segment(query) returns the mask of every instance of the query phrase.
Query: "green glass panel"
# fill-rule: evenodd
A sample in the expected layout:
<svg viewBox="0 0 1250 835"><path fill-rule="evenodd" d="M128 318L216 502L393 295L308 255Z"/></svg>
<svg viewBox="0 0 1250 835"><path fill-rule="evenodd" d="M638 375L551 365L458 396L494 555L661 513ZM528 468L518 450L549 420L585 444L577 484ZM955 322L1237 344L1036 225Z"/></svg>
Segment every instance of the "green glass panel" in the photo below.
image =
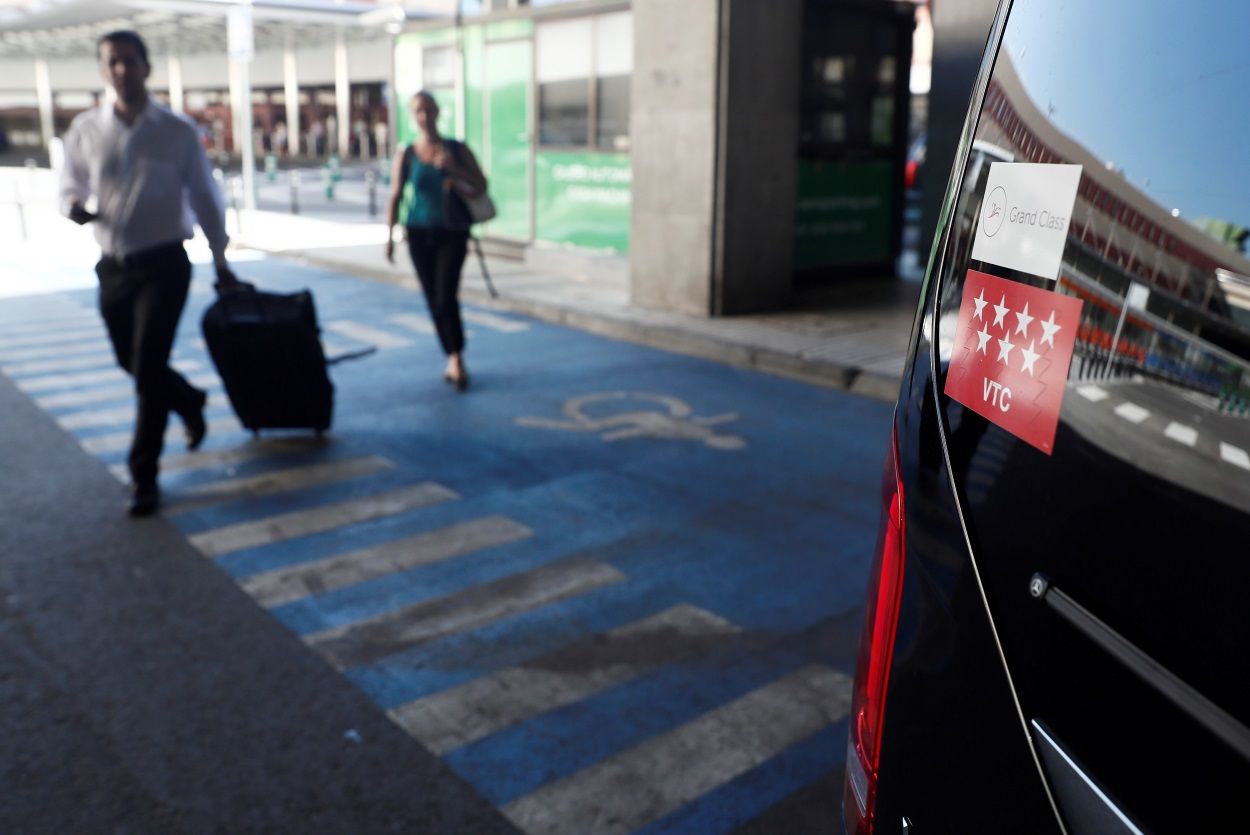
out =
<svg viewBox="0 0 1250 835"><path fill-rule="evenodd" d="M500 40L529 37L533 32L533 21L528 19L518 19L520 20L502 21L486 24L486 39L491 40Z"/></svg>
<svg viewBox="0 0 1250 835"><path fill-rule="evenodd" d="M497 208L497 218L489 224L487 231L491 235L527 240L533 237L530 222L529 172L530 151L529 126L532 45L528 40L485 45L488 120L490 136L486 146L485 163L490 183L490 192Z"/></svg>
<svg viewBox="0 0 1250 835"><path fill-rule="evenodd" d="M627 154L544 151L536 154L536 208L537 238L546 241L625 253L629 247L632 168Z"/></svg>
<svg viewBox="0 0 1250 835"><path fill-rule="evenodd" d="M799 160L797 173L794 248L795 266L799 268L846 263L876 261L889 258L892 168L889 161L840 162Z"/></svg>
<svg viewBox="0 0 1250 835"><path fill-rule="evenodd" d="M462 138L480 155L483 146L485 126L484 114L485 94L485 61L484 32L481 26L466 27L464 45L464 69L465 133Z"/></svg>

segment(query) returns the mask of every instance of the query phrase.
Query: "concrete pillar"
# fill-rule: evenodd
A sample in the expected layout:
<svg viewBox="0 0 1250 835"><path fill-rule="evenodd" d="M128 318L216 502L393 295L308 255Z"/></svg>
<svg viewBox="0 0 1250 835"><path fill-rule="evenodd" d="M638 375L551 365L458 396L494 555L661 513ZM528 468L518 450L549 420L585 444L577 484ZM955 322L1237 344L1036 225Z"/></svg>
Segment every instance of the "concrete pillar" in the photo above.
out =
<svg viewBox="0 0 1250 835"><path fill-rule="evenodd" d="M631 297L635 304L702 315L723 315L776 308L784 303L791 289L802 9L801 3L765 4L743 0L634 0L635 51L631 113L633 192L631 227Z"/></svg>
<svg viewBox="0 0 1250 835"><path fill-rule="evenodd" d="M49 66L45 59L37 59L35 63L35 72L37 103L38 108L43 146L50 151L52 141L54 137L54 105Z"/></svg>
<svg viewBox="0 0 1250 835"><path fill-rule="evenodd" d="M170 106L173 111L180 113L185 112L184 92L180 57L174 55L170 55L168 59L168 79Z"/></svg>
<svg viewBox="0 0 1250 835"><path fill-rule="evenodd" d="M243 207L249 211L256 209L255 181L255 153L253 143L252 93L250 69L254 53L254 35L251 8L247 6L238 6L231 9L227 19L227 25L233 116L236 150L240 153L243 194Z"/></svg>
<svg viewBox="0 0 1250 835"><path fill-rule="evenodd" d="M284 51L284 88L287 131L288 153L292 156L298 155L301 142L301 134L298 79L296 55L293 44L288 44Z"/></svg>
<svg viewBox="0 0 1250 835"><path fill-rule="evenodd" d="M347 47L341 32L336 35L334 55L335 73L335 92L337 131L337 149L340 156L345 157L348 151L351 128L351 116L350 85Z"/></svg>

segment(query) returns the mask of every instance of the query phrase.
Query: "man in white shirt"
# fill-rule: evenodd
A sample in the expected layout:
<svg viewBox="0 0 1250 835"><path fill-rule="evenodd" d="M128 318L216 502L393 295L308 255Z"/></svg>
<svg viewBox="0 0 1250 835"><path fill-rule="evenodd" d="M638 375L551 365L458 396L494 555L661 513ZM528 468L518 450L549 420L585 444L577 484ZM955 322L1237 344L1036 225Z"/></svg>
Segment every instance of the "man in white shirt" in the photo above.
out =
<svg viewBox="0 0 1250 835"><path fill-rule="evenodd" d="M223 255L228 239L225 229L223 204L192 122L153 101L145 88L150 69L145 43L134 31L116 31L100 37L97 50L103 77L116 93L116 101L82 113L73 122L65 138L65 162L61 179L61 211L77 224L92 223L103 256L95 268L100 282L99 305L119 364L134 378L138 404L135 432L128 461L132 479L131 515L144 516L154 513L161 502L157 482L158 465L170 411L179 415L185 424L188 448L196 450L204 438L206 393L195 388L169 366L169 357L189 288L192 268L181 243L193 236L192 213L208 239L220 287L232 288L237 282ZM84 205L95 196L97 209L90 213Z"/></svg>

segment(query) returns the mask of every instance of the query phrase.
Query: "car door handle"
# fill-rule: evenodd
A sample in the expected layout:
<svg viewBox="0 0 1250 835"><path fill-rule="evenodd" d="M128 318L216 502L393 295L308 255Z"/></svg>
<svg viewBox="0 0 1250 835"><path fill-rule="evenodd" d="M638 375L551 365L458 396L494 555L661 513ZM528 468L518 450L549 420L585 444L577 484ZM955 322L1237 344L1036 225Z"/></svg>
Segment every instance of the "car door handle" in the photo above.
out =
<svg viewBox="0 0 1250 835"><path fill-rule="evenodd" d="M1030 580L1029 592L1032 597L1045 603L1071 625L1110 654L1179 708L1222 740L1244 758L1250 761L1250 729L1125 638L1071 597L1052 584L1043 574L1035 573Z"/></svg>

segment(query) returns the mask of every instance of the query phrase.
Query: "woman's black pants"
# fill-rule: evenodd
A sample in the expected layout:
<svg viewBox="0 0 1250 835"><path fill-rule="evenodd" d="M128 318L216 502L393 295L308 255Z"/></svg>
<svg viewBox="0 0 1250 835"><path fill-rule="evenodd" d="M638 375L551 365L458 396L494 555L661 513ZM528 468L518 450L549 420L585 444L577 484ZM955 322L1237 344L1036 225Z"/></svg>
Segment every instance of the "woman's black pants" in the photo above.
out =
<svg viewBox="0 0 1250 835"><path fill-rule="evenodd" d="M104 257L96 266L99 283L99 305L118 364L133 377L137 398L137 413L135 431L128 462L132 478L137 485L155 483L170 411L185 417L202 408L205 393L193 387L168 364L180 316L186 301L191 277L191 265L180 242L140 252L122 259Z"/></svg>
<svg viewBox="0 0 1250 835"><path fill-rule="evenodd" d="M458 297L462 266L466 256L468 232L457 230L408 228L407 235L409 252L426 300L441 345L446 355L463 351L465 342Z"/></svg>

